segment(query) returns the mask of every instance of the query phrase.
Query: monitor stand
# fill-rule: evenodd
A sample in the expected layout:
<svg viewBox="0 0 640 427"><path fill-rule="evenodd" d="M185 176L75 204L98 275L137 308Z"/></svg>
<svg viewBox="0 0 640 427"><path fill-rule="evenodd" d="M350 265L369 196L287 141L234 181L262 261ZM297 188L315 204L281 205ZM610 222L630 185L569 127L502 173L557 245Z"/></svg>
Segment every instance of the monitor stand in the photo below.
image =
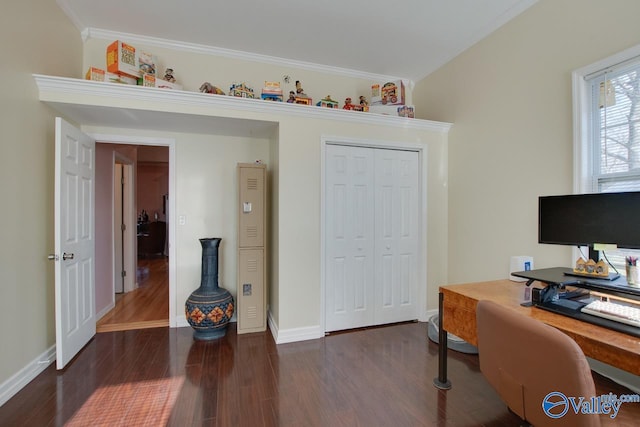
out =
<svg viewBox="0 0 640 427"><path fill-rule="evenodd" d="M607 280L611 281L616 280L620 277L620 274L616 273L611 273L610 272L608 276L602 276L587 274L578 273L573 271L574 270L568 270L570 271L566 271L562 274L569 276L586 278L593 279L603 280Z"/></svg>

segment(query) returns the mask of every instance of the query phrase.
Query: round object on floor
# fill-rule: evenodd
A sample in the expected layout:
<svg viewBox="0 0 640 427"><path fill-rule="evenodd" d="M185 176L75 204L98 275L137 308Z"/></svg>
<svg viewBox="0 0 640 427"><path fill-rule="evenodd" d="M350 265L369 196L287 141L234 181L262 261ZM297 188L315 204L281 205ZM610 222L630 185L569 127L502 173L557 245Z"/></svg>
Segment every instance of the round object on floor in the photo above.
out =
<svg viewBox="0 0 640 427"><path fill-rule="evenodd" d="M450 333L448 333L448 340L447 344L449 349L469 354L477 354L479 349L475 346ZM439 342L439 330L438 326L439 320L439 315L434 315L429 319L428 328L428 336L430 340L438 344Z"/></svg>

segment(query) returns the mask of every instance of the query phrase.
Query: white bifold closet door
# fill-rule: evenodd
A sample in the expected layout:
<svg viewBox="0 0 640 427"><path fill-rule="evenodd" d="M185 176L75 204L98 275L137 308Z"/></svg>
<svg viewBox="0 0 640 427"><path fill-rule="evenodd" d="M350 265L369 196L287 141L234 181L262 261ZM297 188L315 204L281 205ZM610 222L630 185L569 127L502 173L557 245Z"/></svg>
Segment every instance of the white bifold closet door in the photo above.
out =
<svg viewBox="0 0 640 427"><path fill-rule="evenodd" d="M325 232L326 263L325 280L325 331L334 331L417 319L418 313L419 229L419 175L418 152L338 145L327 145L325 183Z"/></svg>

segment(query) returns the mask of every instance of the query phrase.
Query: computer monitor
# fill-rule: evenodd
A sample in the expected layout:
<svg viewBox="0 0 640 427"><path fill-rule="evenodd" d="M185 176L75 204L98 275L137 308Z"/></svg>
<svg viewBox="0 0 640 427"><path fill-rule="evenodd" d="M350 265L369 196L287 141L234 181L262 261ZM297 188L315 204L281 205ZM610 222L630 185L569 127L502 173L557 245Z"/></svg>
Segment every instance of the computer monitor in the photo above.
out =
<svg viewBox="0 0 640 427"><path fill-rule="evenodd" d="M640 249L640 192L620 192L616 193L605 193L570 195L548 196L539 197L539 212L538 243L577 246L588 246L593 249L594 244L615 244L619 248Z"/></svg>

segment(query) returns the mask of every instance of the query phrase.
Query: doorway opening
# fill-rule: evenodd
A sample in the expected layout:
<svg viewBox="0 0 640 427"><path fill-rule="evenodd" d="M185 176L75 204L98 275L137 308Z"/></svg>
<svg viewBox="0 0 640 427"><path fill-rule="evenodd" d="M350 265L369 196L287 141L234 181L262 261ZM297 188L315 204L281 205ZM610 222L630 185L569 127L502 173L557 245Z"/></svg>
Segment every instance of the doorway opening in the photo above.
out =
<svg viewBox="0 0 640 427"><path fill-rule="evenodd" d="M110 259L113 266L110 275L101 278L96 274L96 307L97 317L96 332L101 332L169 326L169 235L168 231L169 169L169 146L98 143L96 149L96 204L101 206L101 213L96 215L96 248L100 247L109 256L96 259L96 271L106 271ZM110 181L111 192L100 192L108 187ZM99 229L110 228L111 234ZM111 212L111 220L104 218Z"/></svg>

